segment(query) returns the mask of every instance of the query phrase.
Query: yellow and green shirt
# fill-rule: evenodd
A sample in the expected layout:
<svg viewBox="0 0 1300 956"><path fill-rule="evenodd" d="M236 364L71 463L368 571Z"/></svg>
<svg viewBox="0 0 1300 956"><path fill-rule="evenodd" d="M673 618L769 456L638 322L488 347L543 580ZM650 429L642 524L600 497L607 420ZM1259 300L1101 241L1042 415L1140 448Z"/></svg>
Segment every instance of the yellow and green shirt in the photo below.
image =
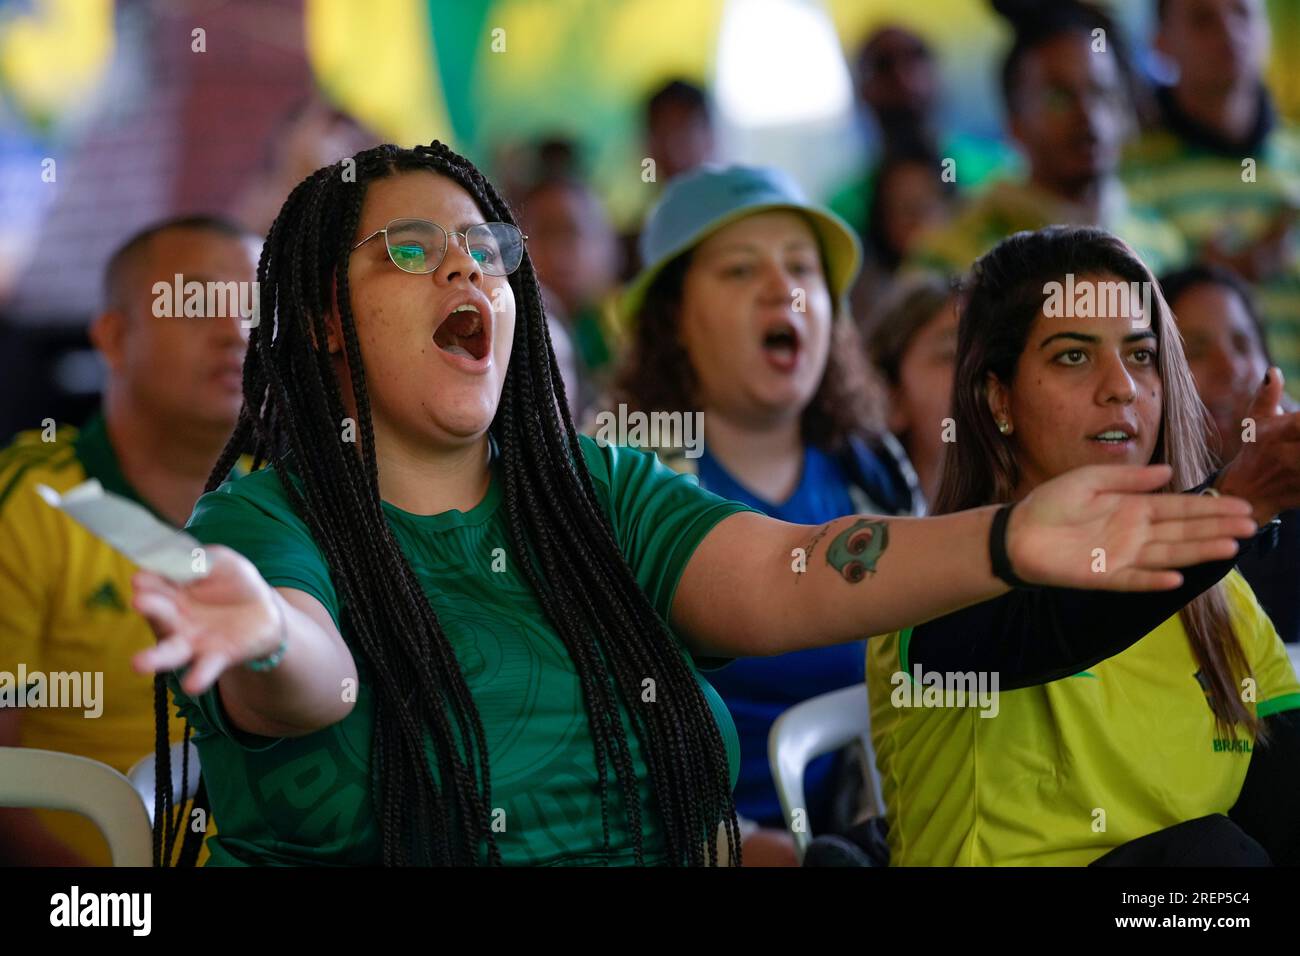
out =
<svg viewBox="0 0 1300 956"><path fill-rule="evenodd" d="M1111 183L1105 191L1100 219L1092 222L1082 210L1031 183L1003 180L992 184L949 223L920 237L917 247L904 264L906 268L916 268L957 275L966 273L976 260L1002 240L1017 232L1038 230L1051 225L1089 225L1101 227L1127 241L1155 274L1183 265L1187 254L1186 244L1177 230L1152 212L1131 203L1118 183Z"/></svg>
<svg viewBox="0 0 1300 956"><path fill-rule="evenodd" d="M24 707L21 717L20 746L77 754L98 760L124 773L155 749L153 678L133 671L132 656L156 642L147 622L130 608L131 581L136 565L41 498L34 488L42 483L62 493L92 477L107 489L148 507L125 479L109 441L103 417L96 416L81 429L58 425L47 443L38 429L20 434L0 454L0 671L8 674L76 672L102 673L101 715L86 717L84 708ZM89 819L69 812L38 811L55 836L98 864L109 864L107 844ZM182 726L172 710L171 738L179 741Z"/></svg>
<svg viewBox="0 0 1300 956"><path fill-rule="evenodd" d="M1134 202L1141 202L1179 229L1195 252L1216 235L1230 250L1257 241L1283 209L1300 209L1300 130L1278 125L1254 149L1232 152L1191 141L1166 128L1156 129L1139 138L1127 152L1121 175ZM1288 268L1255 288L1255 297L1273 359L1282 369L1292 394L1300 397L1300 240L1293 228Z"/></svg>
<svg viewBox="0 0 1300 956"><path fill-rule="evenodd" d="M1221 734L1199 680L1199 668L1181 620L1175 614L1126 650L1072 677L998 693L996 706L916 706L918 695L898 692L897 674L913 671L907 657L911 628L868 641L867 672L873 739L887 813L891 864L900 865L1086 865L1126 842L1211 812L1226 814L1238 798L1250 763L1253 742L1239 734L1235 741ZM1224 579L1232 623L1252 670L1251 705L1260 718L1300 706L1300 686L1280 639L1243 578L1234 570Z"/></svg>

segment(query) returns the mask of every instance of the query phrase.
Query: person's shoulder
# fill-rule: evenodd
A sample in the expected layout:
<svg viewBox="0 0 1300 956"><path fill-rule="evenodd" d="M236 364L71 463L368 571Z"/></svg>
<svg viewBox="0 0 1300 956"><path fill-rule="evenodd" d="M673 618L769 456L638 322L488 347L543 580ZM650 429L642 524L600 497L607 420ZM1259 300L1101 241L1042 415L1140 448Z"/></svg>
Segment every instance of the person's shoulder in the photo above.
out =
<svg viewBox="0 0 1300 956"><path fill-rule="evenodd" d="M1256 640L1262 636L1269 645L1281 643L1267 613L1259 602L1253 589L1238 569L1234 568L1222 580L1232 627L1250 658L1256 661L1262 649Z"/></svg>
<svg viewBox="0 0 1300 956"><path fill-rule="evenodd" d="M666 469L669 473L697 476L696 459L692 458L687 447L674 445L640 447L612 442L600 437L600 431L604 426L599 417L592 428L596 435L579 434L579 443L592 478L608 487L619 483L620 479L631 474Z"/></svg>
<svg viewBox="0 0 1300 956"><path fill-rule="evenodd" d="M626 481L632 475L654 467L656 456L653 451L611 442L597 436L578 434L579 445L589 473L595 483L610 492Z"/></svg>
<svg viewBox="0 0 1300 956"><path fill-rule="evenodd" d="M1116 230L1120 236L1134 247L1142 259L1156 275L1185 264L1189 254L1187 239L1181 231L1157 211L1141 202L1130 203Z"/></svg>
<svg viewBox="0 0 1300 956"><path fill-rule="evenodd" d="M20 467L30 470L57 468L70 457L75 457L75 448L78 429L69 425L59 425L52 430L34 429L18 432L9 443L0 449L0 474L13 471Z"/></svg>
<svg viewBox="0 0 1300 956"><path fill-rule="evenodd" d="M1223 578L1224 588L1229 601L1230 612L1234 614L1254 614L1260 607L1252 588L1238 569L1234 568Z"/></svg>
<svg viewBox="0 0 1300 956"><path fill-rule="evenodd" d="M964 272L1005 233L1003 204L1008 184L1004 181L996 181L970 197L951 220L928 229L919 237L915 248L904 265L911 270L926 270L944 274Z"/></svg>
<svg viewBox="0 0 1300 956"><path fill-rule="evenodd" d="M269 466L246 474L233 475L211 492L206 493L198 499L187 526L233 512L253 513L258 512L283 520L290 519L297 523L295 512L281 479L278 466Z"/></svg>
<svg viewBox="0 0 1300 956"><path fill-rule="evenodd" d="M288 498L281 479L280 466L270 465L256 470L233 474L210 494L216 495L221 494L241 497L256 501L287 502Z"/></svg>
<svg viewBox="0 0 1300 956"><path fill-rule="evenodd" d="M1285 644L1245 578L1238 570L1234 569L1223 579L1233 632L1240 643L1252 676L1258 683L1258 713L1262 717L1300 705L1300 682Z"/></svg>
<svg viewBox="0 0 1300 956"><path fill-rule="evenodd" d="M684 519L699 509L706 510L724 501L699 485L698 458L693 455L694 445L685 431L676 436L668 426L659 422L659 433L666 443L653 445L621 444L598 431L594 435L580 435L579 440L598 501L617 528L649 518L650 523L668 523L679 518ZM745 506L728 503L738 508Z"/></svg>
<svg viewBox="0 0 1300 956"><path fill-rule="evenodd" d="M608 485L610 474L610 466L609 459L613 454L607 454L609 447L606 443L588 435L579 433L578 438L579 445L588 470L593 480Z"/></svg>
<svg viewBox="0 0 1300 956"><path fill-rule="evenodd" d="M857 174L839 183L827 197L826 204L829 209L856 228L861 228L865 221L874 185L874 174L870 170Z"/></svg>
<svg viewBox="0 0 1300 956"><path fill-rule="evenodd" d="M73 426L59 426L55 429L56 441L46 441L46 431L39 429L21 432L0 451L0 517L12 515L14 509L33 508L40 503L35 492L36 485L45 485L61 493L66 491L85 480L86 473L76 453L75 442L77 431Z"/></svg>

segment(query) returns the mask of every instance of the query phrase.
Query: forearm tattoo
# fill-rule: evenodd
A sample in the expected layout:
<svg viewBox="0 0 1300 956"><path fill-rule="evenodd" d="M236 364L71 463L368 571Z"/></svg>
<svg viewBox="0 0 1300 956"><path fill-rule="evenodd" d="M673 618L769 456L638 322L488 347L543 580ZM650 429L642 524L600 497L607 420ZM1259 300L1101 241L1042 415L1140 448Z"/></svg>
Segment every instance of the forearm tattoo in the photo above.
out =
<svg viewBox="0 0 1300 956"><path fill-rule="evenodd" d="M884 521L861 518L835 537L827 547L827 562L849 583L858 583L869 573L875 574L877 564L888 545L888 524Z"/></svg>

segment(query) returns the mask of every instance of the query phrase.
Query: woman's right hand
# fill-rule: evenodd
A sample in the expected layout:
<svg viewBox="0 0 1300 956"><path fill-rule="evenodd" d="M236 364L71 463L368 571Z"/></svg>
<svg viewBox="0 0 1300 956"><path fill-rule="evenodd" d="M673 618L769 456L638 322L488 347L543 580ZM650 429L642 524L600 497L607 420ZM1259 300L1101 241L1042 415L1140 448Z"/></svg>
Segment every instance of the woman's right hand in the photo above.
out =
<svg viewBox="0 0 1300 956"><path fill-rule="evenodd" d="M135 655L132 662L138 672L166 672L189 666L181 682L182 691L192 696L206 692L228 668L275 653L283 637L284 608L278 605L283 600L246 558L230 548L214 545L204 547L208 568L206 576L181 585L144 570L134 574L132 606L145 617L158 639L158 644Z"/></svg>

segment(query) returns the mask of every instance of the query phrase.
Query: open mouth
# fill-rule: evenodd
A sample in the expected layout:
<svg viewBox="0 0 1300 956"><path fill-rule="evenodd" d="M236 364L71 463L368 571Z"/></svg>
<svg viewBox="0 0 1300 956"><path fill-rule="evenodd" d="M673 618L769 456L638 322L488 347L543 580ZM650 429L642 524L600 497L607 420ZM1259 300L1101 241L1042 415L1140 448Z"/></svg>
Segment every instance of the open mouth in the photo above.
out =
<svg viewBox="0 0 1300 956"><path fill-rule="evenodd" d="M1103 444L1115 446L1122 445L1133 441L1135 436L1131 431L1125 428L1112 428L1090 437L1090 440Z"/></svg>
<svg viewBox="0 0 1300 956"><path fill-rule="evenodd" d="M762 339L762 348L769 362L784 371L794 367L800 347L799 335L793 326L787 322L781 322L768 328Z"/></svg>
<svg viewBox="0 0 1300 956"><path fill-rule="evenodd" d="M435 345L444 352L477 361L481 360L488 354L490 346L488 325L479 307L471 303L463 303L451 311L436 328L433 337Z"/></svg>

